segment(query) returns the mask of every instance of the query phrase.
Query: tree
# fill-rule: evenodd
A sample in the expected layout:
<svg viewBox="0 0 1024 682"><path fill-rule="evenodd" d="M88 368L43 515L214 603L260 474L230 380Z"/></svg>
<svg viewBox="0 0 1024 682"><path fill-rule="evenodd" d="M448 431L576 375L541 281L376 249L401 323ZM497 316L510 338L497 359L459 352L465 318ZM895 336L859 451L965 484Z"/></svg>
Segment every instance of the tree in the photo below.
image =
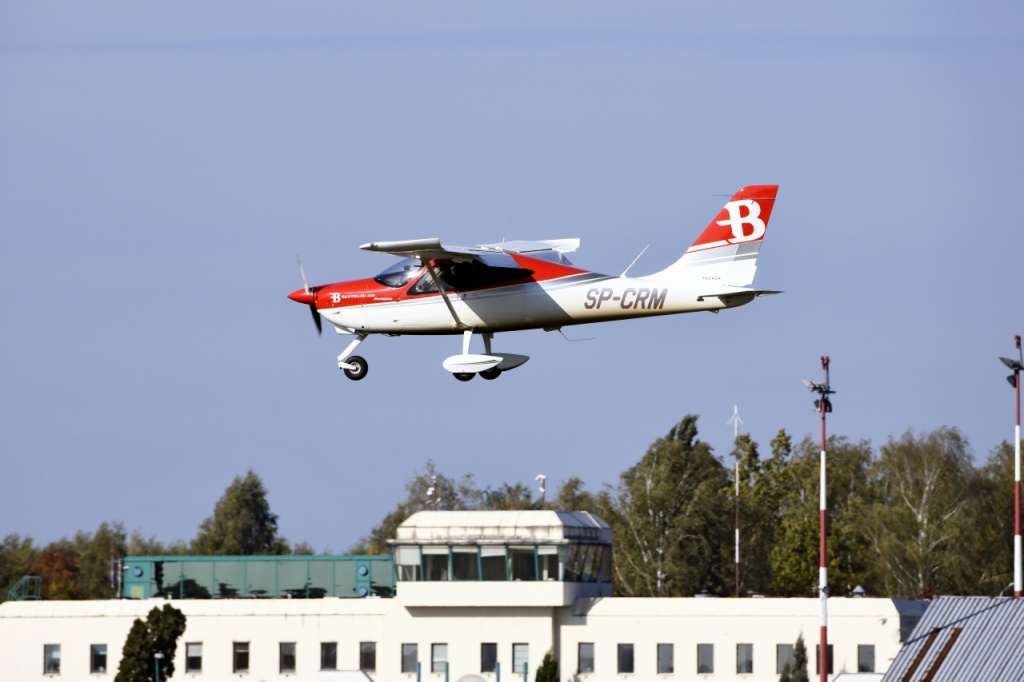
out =
<svg viewBox="0 0 1024 682"><path fill-rule="evenodd" d="M558 671L558 664L549 650L545 655L540 666L537 670L535 677L535 682L559 682Z"/></svg>
<svg viewBox="0 0 1024 682"><path fill-rule="evenodd" d="M809 682L808 663L808 658L807 651L802 634L799 635L794 647L793 656L791 661L789 682Z"/></svg>
<svg viewBox="0 0 1024 682"><path fill-rule="evenodd" d="M787 452L790 446L788 437L781 433L773 443L775 464L756 485L775 488L769 494L777 503L775 540L769 552L771 571L771 593L777 596L806 596L816 594L820 553L820 444L805 438L790 458ZM827 563L829 582L834 595L848 592L865 582L869 564L866 554L866 542L860 530L864 511L871 498L867 473L873 456L868 442L851 443L843 436L831 436L827 443Z"/></svg>
<svg viewBox="0 0 1024 682"><path fill-rule="evenodd" d="M106 599L116 596L116 589L112 585L111 575L112 563L127 554L127 537L122 522L102 522L94 534L83 531L76 532L71 544L79 555L79 572L78 576L81 599Z"/></svg>
<svg viewBox="0 0 1024 682"><path fill-rule="evenodd" d="M980 482L976 476L967 442L956 429L944 427L918 437L908 431L898 440L891 439L881 450L881 455L872 470L872 481L881 498L870 508L865 520L865 534L870 544L876 579L883 593L892 596L929 597L934 593L963 593L977 588L976 579L978 569L985 566L985 552L980 556L969 550L977 545L972 541L979 530L976 524Z"/></svg>
<svg viewBox="0 0 1024 682"><path fill-rule="evenodd" d="M253 471L249 470L244 477L236 477L216 504L213 515L202 522L198 534L190 546L193 553L204 555L274 555L287 554L289 550L287 541L278 535L277 515L271 512L263 483Z"/></svg>
<svg viewBox="0 0 1024 682"><path fill-rule="evenodd" d="M675 596L690 595L703 590L720 593L724 591L730 533L729 505L721 490L729 483L724 468L713 456L709 445L697 440L696 416L687 415L664 436L653 443L640 461L621 475L618 488L609 496L610 506L604 513L613 530L616 550L614 568L618 591L628 596Z"/></svg>
<svg viewBox="0 0 1024 682"><path fill-rule="evenodd" d="M406 484L407 498L399 503L378 525L372 528L369 535L362 538L347 550L349 554L386 554L388 550L387 541L396 538L398 526L415 512L427 509L450 510L463 510L480 508L482 494L477 488L473 477L470 473L457 480L449 478L440 473L432 460L428 460L424 472L415 474Z"/></svg>
<svg viewBox="0 0 1024 682"><path fill-rule="evenodd" d="M175 671L174 663L177 641L185 630L186 619L183 613L169 604L165 604L162 609L155 607L149 612L145 621L136 618L123 647L122 656L114 682L149 682L153 679L154 667L154 653L162 653L163 657L160 663L161 680L170 679Z"/></svg>
<svg viewBox="0 0 1024 682"><path fill-rule="evenodd" d="M596 512L598 507L595 496L584 488L584 481L578 477L571 477L561 484L554 499L553 508L559 511L585 511Z"/></svg>
<svg viewBox="0 0 1024 682"><path fill-rule="evenodd" d="M9 589L21 578L29 573L35 556L37 552L30 537L22 537L17 534L8 534L0 544L0 603L6 600Z"/></svg>
<svg viewBox="0 0 1024 682"><path fill-rule="evenodd" d="M41 594L43 599L56 600L72 600L81 598L81 588L79 580L79 554L65 540L49 544L34 557L29 570L32 574L41 577Z"/></svg>

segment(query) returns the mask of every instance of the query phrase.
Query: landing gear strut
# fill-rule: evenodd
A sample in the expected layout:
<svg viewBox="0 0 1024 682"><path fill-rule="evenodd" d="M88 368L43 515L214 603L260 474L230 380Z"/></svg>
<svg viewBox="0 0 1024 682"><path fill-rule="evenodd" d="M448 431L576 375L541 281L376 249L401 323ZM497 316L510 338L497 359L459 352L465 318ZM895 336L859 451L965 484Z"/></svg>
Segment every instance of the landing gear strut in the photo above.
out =
<svg viewBox="0 0 1024 682"><path fill-rule="evenodd" d="M343 352L338 357L338 363L339 369L343 370L348 379L357 381L363 379L366 375L368 371L368 364L366 360L360 356L351 355L363 341L367 338L367 334L356 333L356 337Z"/></svg>

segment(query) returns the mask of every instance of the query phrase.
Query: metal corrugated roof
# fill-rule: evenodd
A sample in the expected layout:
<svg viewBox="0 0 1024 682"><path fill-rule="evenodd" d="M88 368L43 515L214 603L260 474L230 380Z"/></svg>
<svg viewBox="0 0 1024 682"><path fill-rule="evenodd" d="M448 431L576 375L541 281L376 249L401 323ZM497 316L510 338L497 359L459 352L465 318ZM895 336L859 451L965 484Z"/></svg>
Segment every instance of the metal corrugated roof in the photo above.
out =
<svg viewBox="0 0 1024 682"><path fill-rule="evenodd" d="M1007 597L940 597L929 606L883 678L883 682L961 682L973 680L989 682L1024 680L1024 600Z"/></svg>

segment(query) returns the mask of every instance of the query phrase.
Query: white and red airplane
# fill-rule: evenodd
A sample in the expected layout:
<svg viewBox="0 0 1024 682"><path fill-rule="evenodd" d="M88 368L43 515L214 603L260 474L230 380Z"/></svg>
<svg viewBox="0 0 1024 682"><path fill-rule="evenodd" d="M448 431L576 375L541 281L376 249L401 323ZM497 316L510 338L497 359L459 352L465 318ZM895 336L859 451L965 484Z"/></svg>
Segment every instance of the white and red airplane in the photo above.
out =
<svg viewBox="0 0 1024 682"><path fill-rule="evenodd" d="M550 331L569 325L670 314L712 311L744 305L760 295L779 293L752 289L757 257L776 198L778 185L759 185L740 188L675 264L645 277L609 276L574 267L565 256L578 248L580 239L508 242L465 247L443 246L438 238L363 244L362 249L403 257L398 263L371 278L310 287L299 265L305 287L288 295L290 299L309 306L319 332L325 319L340 333L355 337L338 358L338 366L353 381L365 377L369 364L353 352L371 334L400 335L463 334L462 352L445 359L442 367L464 382L478 374L489 380L528 361L528 356L491 351L494 333L539 328ZM484 354L469 353L473 333L483 336Z"/></svg>

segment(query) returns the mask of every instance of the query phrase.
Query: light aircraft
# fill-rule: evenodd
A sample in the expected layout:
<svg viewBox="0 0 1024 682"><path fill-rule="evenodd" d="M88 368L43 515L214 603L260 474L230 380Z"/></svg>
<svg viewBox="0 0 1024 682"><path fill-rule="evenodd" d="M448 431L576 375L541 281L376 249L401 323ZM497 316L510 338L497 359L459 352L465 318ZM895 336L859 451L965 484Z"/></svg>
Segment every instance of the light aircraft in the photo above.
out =
<svg viewBox="0 0 1024 682"><path fill-rule="evenodd" d="M489 380L528 361L525 355L491 351L494 333L538 328L550 331L577 324L700 311L714 312L743 305L762 295L779 293L752 289L756 260L777 195L778 185L760 185L741 188L675 263L656 273L642 277L610 276L577 268L565 256L578 248L580 239L506 242L464 247L442 245L438 238L362 244L364 250L394 255L403 258L375 277L310 287L299 262L304 287L288 295L290 299L309 306L319 332L325 319L338 333L354 337L338 358L338 365L350 379L359 380L367 376L367 360L352 353L372 334L399 335L462 334L462 352L443 360L443 368L463 382L478 374ZM472 334L483 338L484 354L470 353Z"/></svg>

